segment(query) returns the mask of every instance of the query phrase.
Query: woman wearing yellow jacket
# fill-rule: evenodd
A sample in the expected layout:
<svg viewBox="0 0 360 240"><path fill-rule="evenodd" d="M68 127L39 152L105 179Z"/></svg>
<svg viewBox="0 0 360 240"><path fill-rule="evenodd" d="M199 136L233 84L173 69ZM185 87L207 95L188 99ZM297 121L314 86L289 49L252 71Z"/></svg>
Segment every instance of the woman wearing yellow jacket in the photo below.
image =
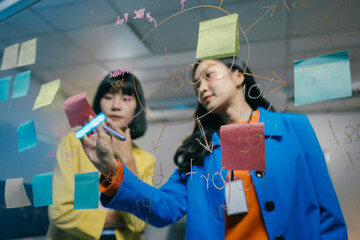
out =
<svg viewBox="0 0 360 240"><path fill-rule="evenodd" d="M80 140L76 138L74 133L70 133L63 138L57 150L57 161L53 173L53 205L49 206L49 212L50 224L47 235L47 239L70 239L140 239L140 235L145 230L146 224L131 214L107 209L90 209L74 210L74 178L75 174L97 171L93 164L91 163L83 150ZM96 114L103 112L107 117L107 124L111 125L116 131L126 136L126 140L123 142L113 137L112 145L115 151L115 158L122 162L134 173L138 173L144 181L152 185L152 178L155 165L155 158L150 154L133 144L132 140L142 136L145 132L147 127L145 115L141 108L135 93L132 73L124 73L114 77L110 74L106 76L99 86L94 101L93 107ZM137 93L140 100L143 105L145 104L142 88L138 80L134 76Z"/></svg>

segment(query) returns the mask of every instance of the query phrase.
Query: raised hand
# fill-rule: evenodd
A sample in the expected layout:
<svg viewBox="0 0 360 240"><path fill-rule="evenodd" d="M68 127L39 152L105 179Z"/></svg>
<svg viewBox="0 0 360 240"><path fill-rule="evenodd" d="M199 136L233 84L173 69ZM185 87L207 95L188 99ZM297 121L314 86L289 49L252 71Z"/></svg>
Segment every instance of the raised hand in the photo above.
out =
<svg viewBox="0 0 360 240"><path fill-rule="evenodd" d="M102 129L101 125L96 127L96 132L92 134L89 134L81 139L82 144L85 152L90 160L94 165L102 174L106 176L110 176L116 173L118 165L117 161L115 160L114 153L112 145L112 137L108 134Z"/></svg>
<svg viewBox="0 0 360 240"><path fill-rule="evenodd" d="M125 141L118 140L120 139L113 138L112 144L114 153L116 158L120 159L120 160L128 169L134 173L136 173L137 170L133 154L133 145L129 128L122 127L124 128L117 127L112 128L127 138L126 139ZM109 125L113 125L111 119L108 119L107 122Z"/></svg>

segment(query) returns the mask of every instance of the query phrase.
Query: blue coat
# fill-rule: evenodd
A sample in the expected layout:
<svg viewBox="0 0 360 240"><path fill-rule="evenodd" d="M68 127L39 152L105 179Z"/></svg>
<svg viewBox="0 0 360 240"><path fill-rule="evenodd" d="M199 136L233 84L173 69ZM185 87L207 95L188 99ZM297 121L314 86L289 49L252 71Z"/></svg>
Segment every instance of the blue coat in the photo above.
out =
<svg viewBox="0 0 360 240"><path fill-rule="evenodd" d="M266 169L265 173L252 171L252 177L269 239L275 239L281 236L287 240L302 239L331 239L336 240L347 239L347 230L336 194L329 176L322 151L310 123L305 115L286 113L273 113L260 108L260 122L265 122L265 139ZM205 157L203 166L193 166L190 174L181 174L185 180L181 180L178 170L173 173L168 182L158 189L142 182L124 166L124 179L115 197L111 199L103 195L102 202L106 207L129 212L147 221L154 226L161 227L173 223L187 214L186 239L224 239L225 230L224 219L224 200L225 192L224 188L227 171L221 171L221 158L220 139L216 131L213 135L214 147L213 152Z"/></svg>

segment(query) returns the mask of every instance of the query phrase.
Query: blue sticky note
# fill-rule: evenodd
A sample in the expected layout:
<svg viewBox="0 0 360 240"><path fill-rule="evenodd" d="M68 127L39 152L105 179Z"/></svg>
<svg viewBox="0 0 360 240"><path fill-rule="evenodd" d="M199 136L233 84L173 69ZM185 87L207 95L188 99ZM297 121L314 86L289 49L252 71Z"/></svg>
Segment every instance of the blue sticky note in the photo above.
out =
<svg viewBox="0 0 360 240"><path fill-rule="evenodd" d="M74 209L89 209L98 208L99 196L99 173L97 170L96 172L92 172L86 173L75 174L75 184L74 205Z"/></svg>
<svg viewBox="0 0 360 240"><path fill-rule="evenodd" d="M30 75L31 71L29 70L24 72L16 74L16 76L13 85L13 90L12 94L11 99L13 99L26 96L28 92L30 81Z"/></svg>
<svg viewBox="0 0 360 240"><path fill-rule="evenodd" d="M12 76L11 78L11 76L9 77L1 78L0 81L0 102L3 101L7 100L9 95L10 85Z"/></svg>
<svg viewBox="0 0 360 240"><path fill-rule="evenodd" d="M351 83L350 66L348 54L348 50L336 53L307 59L294 62L294 78L295 106L317 102L341 98L352 96Z"/></svg>
<svg viewBox="0 0 360 240"><path fill-rule="evenodd" d="M33 201L34 207L39 207L51 205L53 201L52 196L52 177L53 173L49 171L49 173L40 174L35 176L34 177L32 181Z"/></svg>
<svg viewBox="0 0 360 240"><path fill-rule="evenodd" d="M18 140L18 152L22 152L26 150L37 146L37 136L35 127L34 122L34 120L30 120L30 121L24 123L18 126L18 127L16 131Z"/></svg>

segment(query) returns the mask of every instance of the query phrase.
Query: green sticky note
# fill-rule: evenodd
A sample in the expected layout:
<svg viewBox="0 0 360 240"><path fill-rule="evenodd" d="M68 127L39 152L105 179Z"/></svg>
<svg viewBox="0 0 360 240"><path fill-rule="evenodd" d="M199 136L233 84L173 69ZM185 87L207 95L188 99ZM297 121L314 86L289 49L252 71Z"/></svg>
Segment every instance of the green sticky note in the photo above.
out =
<svg viewBox="0 0 360 240"><path fill-rule="evenodd" d="M75 184L74 205L74 209L91 209L98 208L99 196L99 173L97 170L96 172L92 172L86 173L75 174Z"/></svg>
<svg viewBox="0 0 360 240"><path fill-rule="evenodd" d="M11 98L12 99L13 99L26 96L28 92L30 81L30 75L31 71L29 70L24 72L16 74L16 76L13 85L13 92Z"/></svg>
<svg viewBox="0 0 360 240"><path fill-rule="evenodd" d="M16 131L18 140L18 152L22 152L26 150L30 149L37 146L37 136L35 127L34 123L34 119L19 125Z"/></svg>
<svg viewBox="0 0 360 240"><path fill-rule="evenodd" d="M348 51L344 51L340 52L322 56L320 56L294 62L294 82L295 106L329 100L352 96L350 66L348 54Z"/></svg>
<svg viewBox="0 0 360 240"><path fill-rule="evenodd" d="M220 58L238 55L240 54L239 37L238 14L232 14L226 16L202 22L200 22L199 27L199 33L197 49L196 58L201 58L202 60L209 59Z"/></svg>
<svg viewBox="0 0 360 240"><path fill-rule="evenodd" d="M52 196L52 172L41 174L34 176L32 183L33 201L34 207L39 207L51 205L53 201Z"/></svg>

